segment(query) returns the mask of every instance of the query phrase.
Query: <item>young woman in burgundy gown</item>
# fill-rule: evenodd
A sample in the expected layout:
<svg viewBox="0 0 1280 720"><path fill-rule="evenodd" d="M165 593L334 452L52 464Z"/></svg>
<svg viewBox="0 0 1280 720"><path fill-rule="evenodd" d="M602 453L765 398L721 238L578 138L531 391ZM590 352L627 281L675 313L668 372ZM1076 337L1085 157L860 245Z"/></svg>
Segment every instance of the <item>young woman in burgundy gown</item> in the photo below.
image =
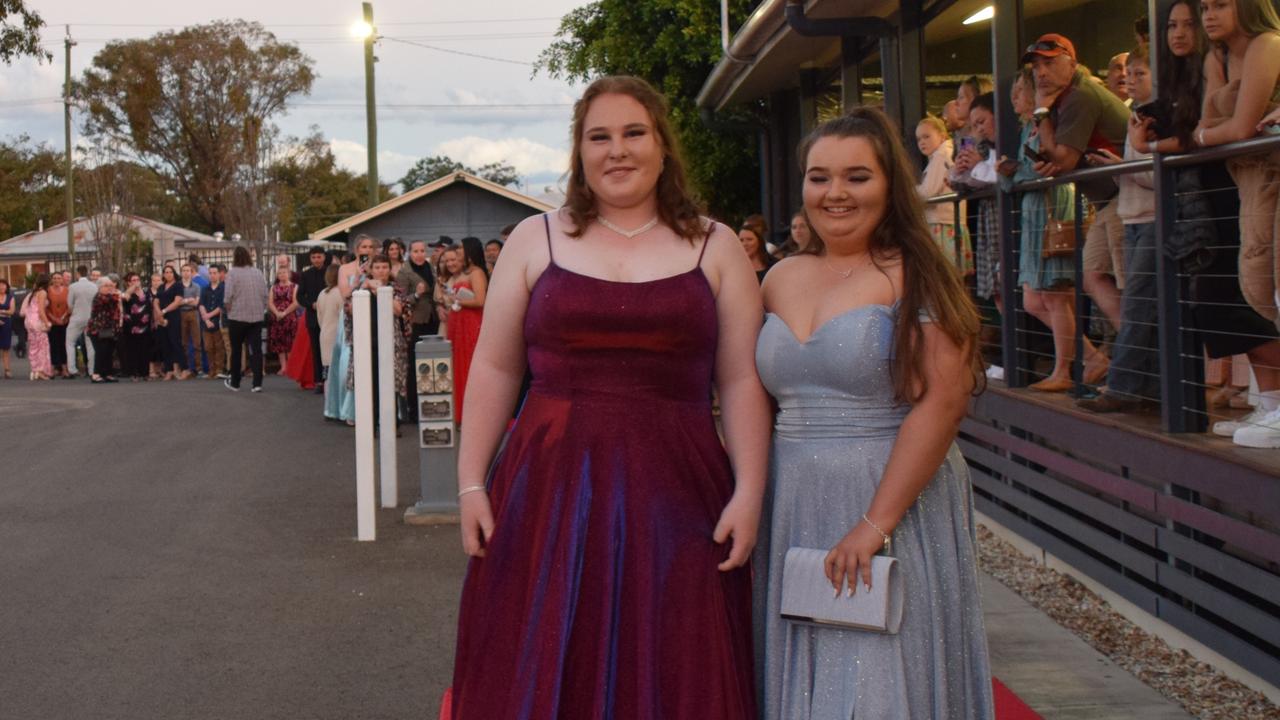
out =
<svg viewBox="0 0 1280 720"><path fill-rule="evenodd" d="M471 558L461 600L451 717L461 720L495 719L755 720L756 716L751 639L749 555L755 541L761 509L770 422L768 402L752 360L763 312L754 272L731 229L702 219L688 194L662 96L638 78L612 77L595 81L575 107L570 178L565 208L524 221L511 235L489 289L483 326L470 372L458 473L463 546ZM493 463L527 366L534 380L501 456ZM717 435L710 403L713 378L723 409L725 446Z"/></svg>

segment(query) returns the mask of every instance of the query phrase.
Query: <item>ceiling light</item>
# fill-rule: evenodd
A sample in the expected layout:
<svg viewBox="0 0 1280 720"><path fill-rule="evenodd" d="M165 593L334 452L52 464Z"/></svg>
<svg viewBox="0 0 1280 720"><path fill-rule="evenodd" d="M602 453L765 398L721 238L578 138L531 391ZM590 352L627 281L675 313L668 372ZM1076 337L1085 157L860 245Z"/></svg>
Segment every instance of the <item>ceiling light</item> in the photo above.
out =
<svg viewBox="0 0 1280 720"><path fill-rule="evenodd" d="M993 5L989 5L970 16L961 23L964 25L970 25L985 21L990 20L994 17L995 10Z"/></svg>

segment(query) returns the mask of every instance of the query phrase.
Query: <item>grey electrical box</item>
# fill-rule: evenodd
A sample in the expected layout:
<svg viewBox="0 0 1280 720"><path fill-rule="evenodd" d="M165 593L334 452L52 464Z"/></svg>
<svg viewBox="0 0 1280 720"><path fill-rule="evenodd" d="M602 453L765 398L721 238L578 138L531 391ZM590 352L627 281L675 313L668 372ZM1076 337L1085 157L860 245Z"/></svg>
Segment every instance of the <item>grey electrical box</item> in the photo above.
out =
<svg viewBox="0 0 1280 720"><path fill-rule="evenodd" d="M419 423L417 433L420 450L420 500L404 514L406 522L417 524L455 521L458 512L456 471L458 436L455 420L455 383L451 343L442 336L426 336L415 345L414 381L416 385Z"/></svg>

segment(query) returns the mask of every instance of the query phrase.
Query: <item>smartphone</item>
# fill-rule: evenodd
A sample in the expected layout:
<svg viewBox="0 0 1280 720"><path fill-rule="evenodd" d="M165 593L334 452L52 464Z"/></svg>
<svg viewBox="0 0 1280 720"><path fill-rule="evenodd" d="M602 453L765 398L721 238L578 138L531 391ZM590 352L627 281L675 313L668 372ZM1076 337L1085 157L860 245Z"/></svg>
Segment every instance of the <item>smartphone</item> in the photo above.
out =
<svg viewBox="0 0 1280 720"><path fill-rule="evenodd" d="M1047 162L1048 158L1045 155L1034 148L1029 144L1024 144L1023 148L1025 156L1037 162Z"/></svg>
<svg viewBox="0 0 1280 720"><path fill-rule="evenodd" d="M366 254L362 254L358 256L359 264L364 265L368 262L370 256Z"/></svg>
<svg viewBox="0 0 1280 720"><path fill-rule="evenodd" d="M975 142L973 137L965 136L960 138L960 151L968 150L975 148Z"/></svg>
<svg viewBox="0 0 1280 720"><path fill-rule="evenodd" d="M1166 106L1158 101L1154 101L1138 107L1133 110L1138 116L1154 120L1152 128L1156 133L1158 137L1167 137L1169 134L1169 120Z"/></svg>

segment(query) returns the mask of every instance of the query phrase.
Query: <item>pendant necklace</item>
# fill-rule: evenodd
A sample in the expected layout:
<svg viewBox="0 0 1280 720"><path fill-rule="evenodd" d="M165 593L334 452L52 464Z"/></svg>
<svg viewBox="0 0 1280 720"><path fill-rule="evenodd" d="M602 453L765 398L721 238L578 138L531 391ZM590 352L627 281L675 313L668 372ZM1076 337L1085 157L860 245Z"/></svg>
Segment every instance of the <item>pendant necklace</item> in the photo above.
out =
<svg viewBox="0 0 1280 720"><path fill-rule="evenodd" d="M640 227L633 230L626 230L602 217L597 215L597 220L605 227L612 231L629 239L633 238L655 227L659 223L660 217L656 216Z"/></svg>
<svg viewBox="0 0 1280 720"><path fill-rule="evenodd" d="M839 270L832 266L824 256L822 260L824 264L829 270L838 275L843 279L848 279L861 263L857 263L852 267L847 270Z"/></svg>

